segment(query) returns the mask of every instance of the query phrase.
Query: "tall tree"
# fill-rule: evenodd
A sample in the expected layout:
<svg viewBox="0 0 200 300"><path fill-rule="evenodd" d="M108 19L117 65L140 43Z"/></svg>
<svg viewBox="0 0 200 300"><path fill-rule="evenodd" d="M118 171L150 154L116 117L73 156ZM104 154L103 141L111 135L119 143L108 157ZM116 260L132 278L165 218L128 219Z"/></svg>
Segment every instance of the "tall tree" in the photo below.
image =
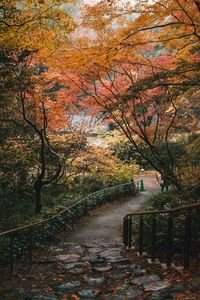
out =
<svg viewBox="0 0 200 300"><path fill-rule="evenodd" d="M196 114L192 115L198 107L198 102L196 96L199 89L199 19L200 15L197 3L190 1L175 0L167 1L138 3L134 6L123 6L117 1L102 1L91 7L87 7L87 14L83 25L95 30L96 37L91 40L84 39L75 41L74 44L80 48L77 52L75 47L68 55L72 70L77 73L77 80L71 79L88 97L91 105L95 103L101 112L113 119L145 159L177 188L181 190L181 184L176 176L175 163L170 146L175 133L194 131L198 126L198 119ZM141 142L146 144L154 158L153 160L146 156L139 147ZM193 100L193 107L189 103L186 108L182 105L189 97ZM159 152L160 144L165 144L164 156Z"/></svg>
<svg viewBox="0 0 200 300"><path fill-rule="evenodd" d="M1 48L0 52L1 60L1 78L2 76L1 91L2 101L0 122L3 126L3 134L1 139L2 145L2 149L6 150L5 145L9 139L14 136L23 144L34 139L34 143L40 146L38 150L36 147L31 148L33 158L35 155L35 149L40 152L35 166L35 159L32 160L32 172L35 178L34 186L35 190L36 212L41 211L41 193L42 187L55 181L61 173L62 165L59 157L52 147L49 138L49 130L54 128L54 130L59 129L67 123L64 116L65 106L61 104L61 86L57 89L55 89L56 84L59 85L58 78L51 73L51 79L48 74L43 71L48 71L48 61L52 53L67 40L69 32L73 31L75 24L68 12L68 7L71 1L26 1L20 2L13 0L2 2L0 8L1 12L0 21L0 38ZM49 155L54 162L54 167L49 170L48 165L48 159ZM60 119L64 119L56 124L55 122ZM28 169L30 173L30 165Z"/></svg>

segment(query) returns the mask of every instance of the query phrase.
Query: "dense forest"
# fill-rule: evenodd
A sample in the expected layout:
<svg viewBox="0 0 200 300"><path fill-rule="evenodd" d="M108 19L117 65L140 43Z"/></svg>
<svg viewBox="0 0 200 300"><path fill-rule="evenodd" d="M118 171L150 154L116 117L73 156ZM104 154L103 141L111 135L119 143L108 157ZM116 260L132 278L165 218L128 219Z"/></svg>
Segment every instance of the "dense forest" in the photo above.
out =
<svg viewBox="0 0 200 300"><path fill-rule="evenodd" d="M0 298L7 300L69 300L92 299L125 300L200 299L200 267L199 263L200 229L199 209L200 203L200 0L1 0L0 8L0 164Z"/></svg>

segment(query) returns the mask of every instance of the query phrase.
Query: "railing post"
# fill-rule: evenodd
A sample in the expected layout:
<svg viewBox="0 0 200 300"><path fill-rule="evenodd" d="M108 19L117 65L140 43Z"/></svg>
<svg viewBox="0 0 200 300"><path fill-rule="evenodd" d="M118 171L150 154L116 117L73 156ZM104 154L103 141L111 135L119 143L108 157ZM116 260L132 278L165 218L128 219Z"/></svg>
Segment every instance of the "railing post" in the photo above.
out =
<svg viewBox="0 0 200 300"><path fill-rule="evenodd" d="M10 272L12 275L13 271L13 267L14 263L13 256L13 250L14 240L14 236L12 232L10 235L10 246L9 253L10 267Z"/></svg>
<svg viewBox="0 0 200 300"><path fill-rule="evenodd" d="M128 216L124 217L123 222L123 242L125 246L128 246L128 221L127 217Z"/></svg>
<svg viewBox="0 0 200 300"><path fill-rule="evenodd" d="M185 221L185 231L184 248L184 269L189 269L190 259L190 252L191 236L191 215L189 212L186 216Z"/></svg>
<svg viewBox="0 0 200 300"><path fill-rule="evenodd" d="M85 201L85 206L84 204L85 208L84 206L84 212L86 212L87 214L88 208L88 198L86 198ZM104 200L105 202L105 199Z"/></svg>
<svg viewBox="0 0 200 300"><path fill-rule="evenodd" d="M143 215L140 216L139 225L139 254L142 255L143 253L143 230L144 226Z"/></svg>
<svg viewBox="0 0 200 300"><path fill-rule="evenodd" d="M32 225L29 229L29 245L28 249L29 253L29 261L31 265L32 263Z"/></svg>
<svg viewBox="0 0 200 300"><path fill-rule="evenodd" d="M167 267L170 267L171 265L172 255L173 239L173 219L171 215L171 213L168 218L167 227L168 225L167 234Z"/></svg>
<svg viewBox="0 0 200 300"><path fill-rule="evenodd" d="M119 195L120 195L120 186L117 186L116 190L116 194Z"/></svg>
<svg viewBox="0 0 200 300"><path fill-rule="evenodd" d="M66 233L67 229L67 211L65 211L64 214L64 230Z"/></svg>
<svg viewBox="0 0 200 300"><path fill-rule="evenodd" d="M132 243L132 219L130 215L128 218L128 247L130 250Z"/></svg>
<svg viewBox="0 0 200 300"><path fill-rule="evenodd" d="M151 256L152 262L156 261L155 260L156 246L156 216L154 213L152 223L152 241Z"/></svg>
<svg viewBox="0 0 200 300"><path fill-rule="evenodd" d="M45 238L45 226L44 221L41 225L42 237L43 242Z"/></svg>

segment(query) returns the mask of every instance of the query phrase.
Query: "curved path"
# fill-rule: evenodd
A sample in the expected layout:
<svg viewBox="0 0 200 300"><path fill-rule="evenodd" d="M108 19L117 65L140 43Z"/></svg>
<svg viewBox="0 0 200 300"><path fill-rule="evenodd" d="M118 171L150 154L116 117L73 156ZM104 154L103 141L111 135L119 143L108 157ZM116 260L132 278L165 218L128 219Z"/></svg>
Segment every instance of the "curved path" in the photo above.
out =
<svg viewBox="0 0 200 300"><path fill-rule="evenodd" d="M81 225L71 232L66 242L66 235L61 237L51 246L44 249L39 255L35 257L30 268L26 266L21 266L14 275L9 277L1 271L2 283L0 290L0 299L13 300L81 300L97 299L98 300L133 300L174 299L199 300L198 286L200 286L200 282L195 277L186 282L181 279L181 281L176 269L173 275L167 276L166 270L162 271L161 266L156 264L149 266L146 261L145 257L139 257L135 251L126 250L121 243L122 241L122 219L126 214L139 209L141 205L154 194L158 192L159 188L154 177L150 176L144 176L143 178L146 191L138 194L137 196L128 197L126 200L110 204L93 211L91 216L81 220ZM197 284L192 286L193 279L195 278ZM180 298L180 290L182 293Z"/></svg>
<svg viewBox="0 0 200 300"><path fill-rule="evenodd" d="M109 207L105 207L101 208L94 212L90 217L85 219L85 222L81 226L77 228L72 232L67 240L70 242L75 243L81 244L88 243L100 243L104 242L107 243L111 242L116 243L122 243L122 227L123 217L127 214L135 211L139 209L142 203L143 203L153 195L159 191L159 187L156 180L155 176L144 176L139 178L144 180L145 191L140 193L135 196L130 196L124 200L124 202L121 201L116 203L112 203Z"/></svg>

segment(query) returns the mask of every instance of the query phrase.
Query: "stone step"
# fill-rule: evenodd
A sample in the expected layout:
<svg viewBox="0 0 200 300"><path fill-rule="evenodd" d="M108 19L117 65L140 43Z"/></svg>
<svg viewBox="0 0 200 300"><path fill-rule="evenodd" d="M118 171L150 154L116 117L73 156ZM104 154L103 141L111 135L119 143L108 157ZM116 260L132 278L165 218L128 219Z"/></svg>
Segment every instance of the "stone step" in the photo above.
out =
<svg viewBox="0 0 200 300"><path fill-rule="evenodd" d="M146 257L139 257L135 251L126 251L122 244L111 243L107 244L89 244L88 245L66 244L55 247L50 247L43 258L39 261L46 260L46 263L42 264L35 260L32 269L21 271L20 278L20 289L17 284L9 288L5 288L1 291L4 299L47 300L54 300L65 299L69 300L90 299L126 300L130 299L141 300L176 299L176 295L183 292L190 287L191 291L200 288L200 281L197 280L194 286L188 286L178 283L174 285L169 281L165 279L160 272L158 263L156 272L151 261L147 262ZM31 281L31 285L26 284ZM151 271L148 269L151 265ZM63 251L57 250L62 248Z"/></svg>

